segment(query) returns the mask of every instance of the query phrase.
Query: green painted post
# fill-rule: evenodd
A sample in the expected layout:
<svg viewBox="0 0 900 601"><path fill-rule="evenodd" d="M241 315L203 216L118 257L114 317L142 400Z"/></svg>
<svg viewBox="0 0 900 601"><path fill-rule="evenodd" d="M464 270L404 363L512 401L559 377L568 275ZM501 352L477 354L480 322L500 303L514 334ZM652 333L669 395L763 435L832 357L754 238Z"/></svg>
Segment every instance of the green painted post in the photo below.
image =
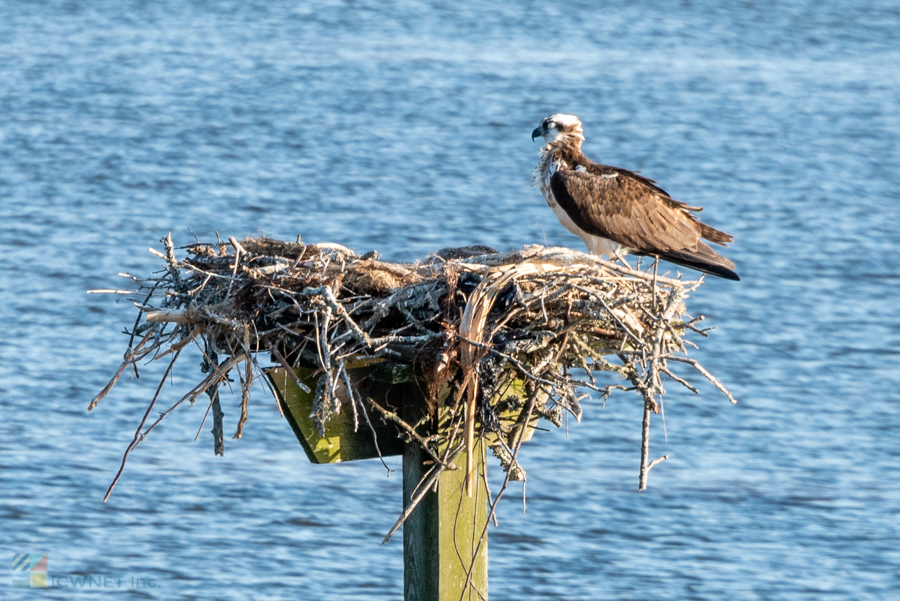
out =
<svg viewBox="0 0 900 601"><path fill-rule="evenodd" d="M475 448L476 485L471 498L464 493L465 469L445 471L438 477L436 490L429 491L403 525L404 562L404 601L475 601L488 598L488 562L487 535L479 548L468 588L465 592L467 571L472 565L472 559L488 518L487 490L484 478L485 468L482 446L478 444ZM403 457L403 492L405 509L417 485L431 466L423 464L430 458L418 445L408 444ZM456 465L465 466L465 454L455 460Z"/></svg>
<svg viewBox="0 0 900 601"><path fill-rule="evenodd" d="M444 471L438 478L435 489L427 493L403 524L404 566L404 601L479 601L488 597L487 526L488 504L483 443L477 443L474 450L476 482L471 499L464 492L465 469ZM377 457L371 432L365 425L354 430L349 406L327 423L324 436L319 435L310 416L316 384L312 369L296 368L295 373L311 390L304 393L281 367L267 369L279 405L312 463L331 463ZM372 413L371 418L379 440L379 449L384 456L403 454L403 504L405 510L417 485L431 468L431 457L416 444L403 444L397 437L397 429ZM388 384L361 377L371 369L351 370L350 374L361 394L377 398L387 395L407 400L396 404L404 407L407 420L415 423L425 405L420 388L415 382ZM465 453L454 459L457 466L466 466ZM506 394L516 394L522 386L511 386ZM474 564L468 586L466 573ZM486 539L478 545L483 531ZM531 434L530 428L526 433L526 440Z"/></svg>
<svg viewBox="0 0 900 601"><path fill-rule="evenodd" d="M355 428L350 400L344 396L342 387L339 391L346 409L327 423L324 436L320 436L315 424L310 415L313 409L314 393L317 384L313 368L295 367L295 374L310 388L310 392L302 391L282 367L275 367L266 370L280 408L312 463L323 464L373 458L380 456L394 456L402 454L404 445L396 436L396 429L376 415L371 415L372 425L378 436L379 446L376 450L370 428L360 415ZM366 388L380 399L389 386L370 382ZM400 393L407 393L411 385L407 384L405 389L400 387Z"/></svg>

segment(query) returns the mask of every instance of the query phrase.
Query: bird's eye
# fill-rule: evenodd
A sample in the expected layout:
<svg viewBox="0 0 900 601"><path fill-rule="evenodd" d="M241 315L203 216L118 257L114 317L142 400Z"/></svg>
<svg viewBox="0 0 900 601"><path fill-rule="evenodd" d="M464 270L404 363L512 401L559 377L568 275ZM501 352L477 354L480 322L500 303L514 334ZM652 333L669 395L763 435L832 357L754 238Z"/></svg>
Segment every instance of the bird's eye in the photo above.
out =
<svg viewBox="0 0 900 601"><path fill-rule="evenodd" d="M549 129L553 129L557 127L557 124L554 122L552 121L547 124L547 128Z"/></svg>

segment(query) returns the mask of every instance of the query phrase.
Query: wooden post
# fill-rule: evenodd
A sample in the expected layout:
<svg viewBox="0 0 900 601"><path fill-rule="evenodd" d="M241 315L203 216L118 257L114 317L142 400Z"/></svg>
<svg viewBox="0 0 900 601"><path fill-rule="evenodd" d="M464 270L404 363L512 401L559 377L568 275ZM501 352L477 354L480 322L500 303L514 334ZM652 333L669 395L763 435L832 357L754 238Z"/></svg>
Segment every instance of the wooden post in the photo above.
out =
<svg viewBox="0 0 900 601"><path fill-rule="evenodd" d="M403 524L404 566L404 601L479 601L488 599L488 554L486 529L488 510L484 442L474 445L475 486L471 498L465 492L466 469L446 470L438 477L435 489L427 493ZM282 367L266 369L280 407L312 463L331 463L377 457L379 450L382 456L403 454L403 504L405 510L417 486L430 469L432 457L416 443L403 444L397 437L397 430L373 413L371 418L380 446L375 448L371 431L364 425L354 428L350 398L343 398L345 409L326 424L324 436L319 434L310 416L316 385L313 369L295 368L295 374L310 391L302 391ZM416 382L386 384L360 375L372 371L364 368L350 373L360 393L375 398L383 398L386 394L403 399L408 418L415 422L424 406L421 390ZM522 383L517 381L507 388L505 395L522 394ZM459 466L467 464L464 452L455 458L454 463ZM501 420L518 418L514 416L501 415ZM471 566L473 571L467 585L467 573ZM527 428L526 440L531 436L532 428ZM479 546L482 533L486 536Z"/></svg>
<svg viewBox="0 0 900 601"><path fill-rule="evenodd" d="M465 469L444 471L438 478L436 489L428 492L403 525L404 563L404 601L476 601L488 598L488 583L487 536L478 548L479 541L487 523L488 507L484 457L481 443L474 447L474 461L476 481L472 497L465 495ZM418 445L408 444L403 456L403 495L405 508L416 487L431 466L422 464L430 458ZM468 588L465 592L467 576L477 546L478 551ZM461 455L454 461L458 465L465 465L465 457Z"/></svg>

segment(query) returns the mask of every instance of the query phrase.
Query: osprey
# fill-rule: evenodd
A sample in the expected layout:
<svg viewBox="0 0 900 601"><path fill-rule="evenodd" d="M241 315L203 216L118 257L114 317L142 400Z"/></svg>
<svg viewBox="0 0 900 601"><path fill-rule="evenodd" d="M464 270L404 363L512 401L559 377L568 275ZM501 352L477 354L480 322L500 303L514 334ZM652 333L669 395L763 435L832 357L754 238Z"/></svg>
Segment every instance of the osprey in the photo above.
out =
<svg viewBox="0 0 900 601"><path fill-rule="evenodd" d="M533 171L531 185L540 187L542 194L563 226L582 239L592 254L615 258L628 254L652 256L730 280L740 280L731 261L717 253L700 239L708 240L724 246L733 241L733 236L715 229L699 221L694 213L703 209L674 200L652 180L625 169L594 163L582 155L581 148L584 139L581 121L575 115L555 114L546 117L532 133L532 140L540 136L548 143L541 148L540 161Z"/></svg>

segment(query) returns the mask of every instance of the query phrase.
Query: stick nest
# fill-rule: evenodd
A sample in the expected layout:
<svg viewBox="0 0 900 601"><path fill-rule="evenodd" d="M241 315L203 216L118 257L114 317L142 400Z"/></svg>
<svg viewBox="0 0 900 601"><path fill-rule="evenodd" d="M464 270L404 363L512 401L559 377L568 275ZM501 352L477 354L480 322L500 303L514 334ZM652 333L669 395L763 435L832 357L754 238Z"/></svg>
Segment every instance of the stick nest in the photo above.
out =
<svg viewBox="0 0 900 601"><path fill-rule="evenodd" d="M114 378L89 405L92 410L128 368L137 370L139 361L169 359L164 381L184 347L196 343L204 357L201 381L147 426L159 388L122 460L172 409L205 393L210 399L216 453L225 452L219 389L226 381L240 381L241 411L234 437L240 438L247 420L250 385L261 376L259 353L287 368L299 365L315 367L318 384L312 417L320 431L341 410L367 417L374 413L397 422L399 435L410 444L420 444L434 460L431 479L445 469L458 469L452 461L476 439L485 438L506 472L506 481L525 479L525 471L516 460L525 425L538 417L560 427L566 413L581 419L583 402L593 391L605 400L615 388L636 393L645 407L640 486L645 488L647 472L656 463L648 460L649 415L660 410L665 376L697 393L697 389L669 369L670 361L689 363L733 401L730 393L696 361L685 355L686 333L706 334L685 311L684 297L703 282L661 277L567 249L535 246L500 254L487 247L448 248L414 264L385 262L374 252L360 256L343 246L253 238L187 245L185 258L178 259L170 236L164 239L165 252L150 250L166 263L154 278L131 278L139 288L129 292L139 310L122 363ZM423 386L431 415L408 424L397 407L385 407L355 390L347 368L369 360L413 376ZM525 394L504 397L501 388L518 379ZM514 409L518 419L501 419Z"/></svg>

